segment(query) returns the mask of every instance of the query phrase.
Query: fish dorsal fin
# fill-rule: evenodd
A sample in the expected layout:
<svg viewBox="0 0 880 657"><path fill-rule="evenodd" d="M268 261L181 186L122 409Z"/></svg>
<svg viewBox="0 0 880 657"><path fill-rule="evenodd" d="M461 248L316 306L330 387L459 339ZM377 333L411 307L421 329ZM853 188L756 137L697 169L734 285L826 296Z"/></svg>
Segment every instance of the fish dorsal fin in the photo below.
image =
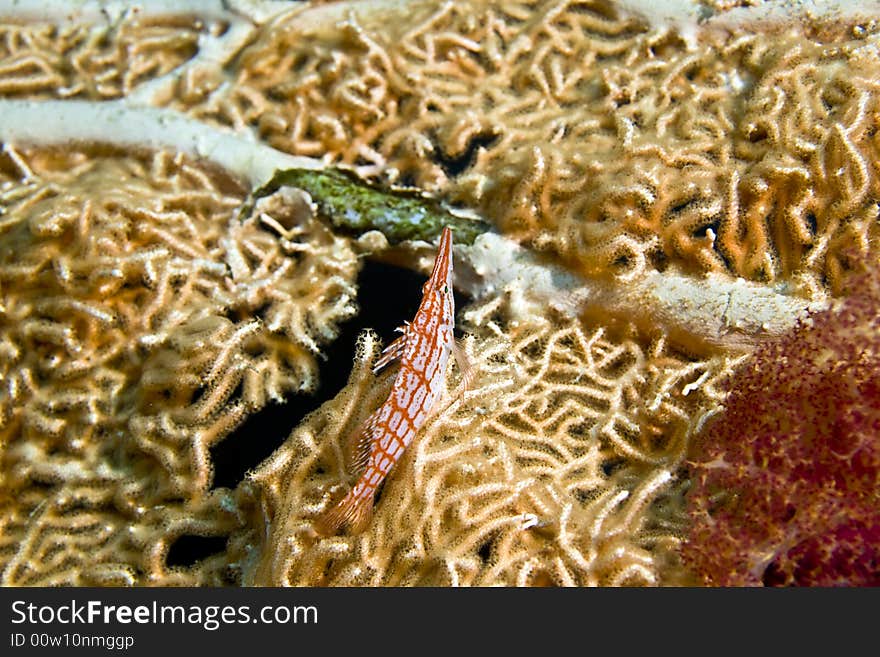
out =
<svg viewBox="0 0 880 657"><path fill-rule="evenodd" d="M392 362L401 357L406 346L407 340L410 333L410 325L407 321L402 327L395 329L402 334L383 349L382 354L374 366L372 372L376 374Z"/></svg>
<svg viewBox="0 0 880 657"><path fill-rule="evenodd" d="M373 436L377 422L378 413L373 413L359 426L357 430L350 435L348 445L348 449L350 456L350 462L349 467L351 474L357 475L364 470L369 460L372 448Z"/></svg>

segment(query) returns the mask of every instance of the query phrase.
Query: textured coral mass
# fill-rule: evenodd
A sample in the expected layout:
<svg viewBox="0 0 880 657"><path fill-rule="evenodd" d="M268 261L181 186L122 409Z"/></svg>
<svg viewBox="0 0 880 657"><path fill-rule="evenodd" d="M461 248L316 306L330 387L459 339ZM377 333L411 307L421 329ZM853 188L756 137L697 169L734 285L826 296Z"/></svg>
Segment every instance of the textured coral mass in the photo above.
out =
<svg viewBox="0 0 880 657"><path fill-rule="evenodd" d="M478 209L505 232L561 254L584 272L627 275L672 263L694 272L723 271L754 280L791 282L816 295L828 281L836 292L841 284L841 246L867 251L867 240L877 235L875 200L880 192L875 163L880 157L874 131L880 58L868 27L816 22L813 26L691 30L657 28L609 2L473 1L417 2L370 11L368 2L335 12L333 23L317 9L275 23L241 56L235 83L189 111L208 120L255 127L270 144L293 153L330 157L447 195Z"/></svg>
<svg viewBox="0 0 880 657"><path fill-rule="evenodd" d="M0 244L0 381L0 565L3 584L205 583L224 578L211 559L200 572L176 572L164 563L168 548L181 534L220 535L237 523L230 492L208 491L211 475L209 448L268 400L315 385L317 343L334 337L336 323L354 312L352 286L358 267L354 254L319 224L306 220L288 242L254 219L239 224L231 213L242 200L237 186L162 152L144 159L70 152L34 152L4 163L3 178L25 177L24 182L5 191Z"/></svg>
<svg viewBox="0 0 880 657"><path fill-rule="evenodd" d="M880 585L880 386L880 275L860 278L851 296L837 309L818 314L783 340L762 346L732 379L725 411L694 439L693 452L695 485L689 496L693 527L682 551L688 563L712 584Z"/></svg>
<svg viewBox="0 0 880 657"><path fill-rule="evenodd" d="M103 99L120 97L130 92L141 83L170 71L194 55L198 48L199 30L195 20L175 21L147 20L125 21L115 30L82 23L65 27L46 24L31 26L0 24L0 95L8 96L83 98Z"/></svg>
<svg viewBox="0 0 880 657"><path fill-rule="evenodd" d="M880 22L822 9L848 3L438 0L275 3L209 0L150 3L128 12L117 2L64 3L0 2L0 565L0 584L236 584L651 585L687 581L677 549L688 528L683 495L689 484L709 501L695 515L694 541L716 540L719 563L699 566L712 582L831 582L827 563L851 581L867 581L874 569L862 546L876 544L876 446L868 441L876 389L876 350L851 351L877 339L864 318L877 290L847 291L854 260L877 267L880 136ZM351 168L344 180L369 177L379 215L390 182L479 216L477 241L455 240L455 289L475 296L457 305L456 327L477 373L469 392L455 394L461 375L451 367L443 410L429 420L378 493L375 517L363 534L320 538L312 523L350 485L345 446L352 429L382 401L393 372L370 375L381 341L357 312L358 270L369 252L422 271L429 248L382 233L339 233L321 191L283 187L252 203L246 194L291 166L336 181L335 163ZM346 319L361 337L355 362L338 366L349 384L306 417L284 417L275 428L288 439L232 489L215 487L212 447L253 439L236 431L271 402L286 403L328 381L325 354ZM802 309L852 295L845 311L762 351L766 369L741 375L760 391L727 403L756 429L744 435L719 420L692 482L682 471L694 434L724 401L722 382L767 334L778 334ZM182 536L214 537L216 552L179 567L167 555ZM390 321L404 322L408 302L394 285L383 291ZM709 518L746 511L765 520L721 530ZM798 434L797 452L781 437ZM661 19L671 5L685 13Z"/></svg>
<svg viewBox="0 0 880 657"><path fill-rule="evenodd" d="M499 324L492 307L472 307L465 325L473 334L464 347L477 372L471 391L426 425L383 487L371 526L361 535L318 539L312 527L313 518L335 501L337 489L345 489L344 447L348 433L388 395L388 377L378 386L368 371L378 346L374 334L363 335L357 363L348 387L295 429L286 443L250 476L241 490L255 497L253 529L237 534L233 553L242 552L244 583L306 585L649 585L661 582L664 555L675 543L682 524L664 491L672 476L667 465L677 462L686 446L688 412L718 403L715 379L730 366L726 358L694 363L659 344L646 351L634 341L606 336L601 328L586 334L575 320L555 324L541 319L516 327Z"/></svg>

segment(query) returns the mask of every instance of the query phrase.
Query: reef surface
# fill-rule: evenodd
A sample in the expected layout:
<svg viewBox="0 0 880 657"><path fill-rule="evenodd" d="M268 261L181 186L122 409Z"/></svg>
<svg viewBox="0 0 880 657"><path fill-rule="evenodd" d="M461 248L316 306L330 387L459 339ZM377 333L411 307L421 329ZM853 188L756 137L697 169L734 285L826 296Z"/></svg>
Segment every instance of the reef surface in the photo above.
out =
<svg viewBox="0 0 880 657"><path fill-rule="evenodd" d="M878 269L880 10L878 3L397 0L333 2L186 1L143 4L36 2L0 2L0 582L6 585L668 585L708 581L678 554L690 531L688 450L705 423L724 421L726 382L759 346L787 334L799 321L849 295L855 274ZM346 469L348 437L387 393L394 372L370 373L384 340L365 319L365 268L388 262L425 275L433 261L433 239L443 222L460 226L455 259L460 340L476 374L463 393L457 368L448 371L448 397L380 491L372 524L359 536L318 537L311 523L352 481ZM230 482L217 483L217 456L224 445L265 441L268 456ZM380 316L394 326L412 318L403 285L384 290ZM352 361L326 359L346 332L358 336ZM319 390L312 413L286 411ZM188 542L202 546L189 558L174 555ZM348 381L330 395L327 380Z"/></svg>

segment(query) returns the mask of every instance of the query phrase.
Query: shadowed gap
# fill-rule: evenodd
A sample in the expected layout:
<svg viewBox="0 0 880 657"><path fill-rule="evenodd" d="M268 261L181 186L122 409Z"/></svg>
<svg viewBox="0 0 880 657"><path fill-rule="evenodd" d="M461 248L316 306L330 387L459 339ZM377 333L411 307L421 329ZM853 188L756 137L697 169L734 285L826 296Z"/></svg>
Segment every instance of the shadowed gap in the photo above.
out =
<svg viewBox="0 0 880 657"><path fill-rule="evenodd" d="M364 328L373 328L387 344L393 337L395 328L413 315L420 300L423 276L407 269L366 260L358 278L358 315L340 325L340 334L336 340L322 349L327 359L319 362L319 387L313 394L291 394L284 404L270 403L261 410L250 415L245 422L211 450L211 461L214 467L214 487L235 488L249 470L253 469L279 447L303 417L337 394L346 384L353 362L357 337ZM175 540L169 549L166 562L170 566L191 566L201 560L225 549L227 537L207 537L184 535Z"/></svg>
<svg viewBox="0 0 880 657"><path fill-rule="evenodd" d="M194 566L198 561L226 550L227 536L206 536L184 535L177 538L169 548L166 559L166 566L171 567L185 567Z"/></svg>
<svg viewBox="0 0 880 657"><path fill-rule="evenodd" d="M477 152L481 148L490 148L500 136L489 132L482 132L471 137L463 151L457 156L447 155L439 145L435 147L432 158L444 171L451 178L459 175L472 166L476 159Z"/></svg>
<svg viewBox="0 0 880 657"><path fill-rule="evenodd" d="M357 337L366 327L375 330L386 345L396 337L395 328L412 319L421 300L421 287L427 277L411 270L373 261L366 260L358 278L358 302L360 310L357 316L341 325L339 337L331 344L324 346L323 351L327 358L319 362L319 387L314 394L291 395L283 404L270 403L262 410L249 416L245 422L220 443L211 449L211 457L214 467L214 487L235 488L249 470L253 469L281 445L295 426L299 424L303 417L337 395L347 382L352 367ZM462 299L456 295L457 308Z"/></svg>

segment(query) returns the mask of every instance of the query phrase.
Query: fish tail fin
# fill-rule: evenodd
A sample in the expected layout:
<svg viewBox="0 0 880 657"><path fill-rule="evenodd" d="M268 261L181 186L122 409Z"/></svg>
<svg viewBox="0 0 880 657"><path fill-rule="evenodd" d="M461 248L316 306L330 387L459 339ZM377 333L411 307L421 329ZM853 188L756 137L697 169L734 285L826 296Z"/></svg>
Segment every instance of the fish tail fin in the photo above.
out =
<svg viewBox="0 0 880 657"><path fill-rule="evenodd" d="M370 522L373 510L373 501L372 496L356 496L350 490L341 500L328 510L316 518L313 524L315 531L322 536L329 536L337 534L344 527L348 527L350 533L355 534L362 532Z"/></svg>

